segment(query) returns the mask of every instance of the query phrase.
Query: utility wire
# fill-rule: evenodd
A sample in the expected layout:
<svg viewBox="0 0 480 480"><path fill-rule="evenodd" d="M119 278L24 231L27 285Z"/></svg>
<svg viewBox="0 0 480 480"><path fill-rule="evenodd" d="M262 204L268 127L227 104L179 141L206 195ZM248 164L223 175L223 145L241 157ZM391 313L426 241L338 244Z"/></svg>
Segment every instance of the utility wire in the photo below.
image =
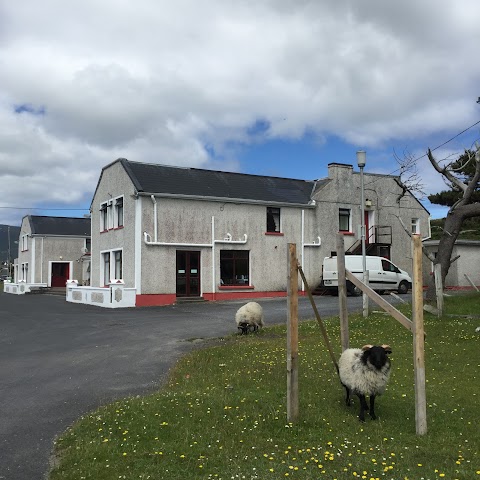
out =
<svg viewBox="0 0 480 480"><path fill-rule="evenodd" d="M466 128L448 140L441 144L430 150L432 152L442 147L461 135L470 129L479 124L480 124L480 120ZM416 161L423 158L427 156L427 152L421 156L413 159L412 161ZM386 174L388 175L392 175L397 172L401 170L401 166L390 173ZM366 186L376 182L379 179L374 179L376 180L372 180L364 185Z"/></svg>

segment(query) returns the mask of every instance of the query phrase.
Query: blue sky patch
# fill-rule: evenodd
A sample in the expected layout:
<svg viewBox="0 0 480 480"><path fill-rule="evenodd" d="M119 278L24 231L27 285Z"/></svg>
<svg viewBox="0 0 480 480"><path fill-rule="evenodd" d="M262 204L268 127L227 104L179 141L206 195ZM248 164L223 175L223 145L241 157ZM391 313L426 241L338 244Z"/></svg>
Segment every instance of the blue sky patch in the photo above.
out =
<svg viewBox="0 0 480 480"><path fill-rule="evenodd" d="M18 114L27 113L38 116L42 116L46 114L46 110L44 106L42 106L36 107L31 104L27 103L23 103L25 104L20 104L14 105L14 111Z"/></svg>

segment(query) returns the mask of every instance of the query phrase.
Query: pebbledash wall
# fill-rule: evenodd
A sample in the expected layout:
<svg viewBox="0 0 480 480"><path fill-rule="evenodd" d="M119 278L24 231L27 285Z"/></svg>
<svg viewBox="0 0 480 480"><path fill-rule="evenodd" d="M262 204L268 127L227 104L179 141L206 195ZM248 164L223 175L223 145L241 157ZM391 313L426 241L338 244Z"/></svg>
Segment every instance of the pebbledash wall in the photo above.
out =
<svg viewBox="0 0 480 480"><path fill-rule="evenodd" d="M459 257L451 265L445 281L445 288L454 289L472 289L474 284L477 288L480 288L480 241L476 240L457 239L452 252L452 258ZM428 283L428 279L433 273L433 264L425 256L423 262L424 284ZM424 243L424 247L428 252L435 253L438 251L439 240L429 240Z"/></svg>
<svg viewBox="0 0 480 480"><path fill-rule="evenodd" d="M361 220L360 200L360 176L351 165L329 164L329 178L316 182L309 202L301 205L283 204L223 198L189 198L179 195L150 194L137 191L121 161L116 161L103 169L91 206L92 235L91 287L71 285L68 289L67 299L109 307L163 305L176 303L176 252L180 250L200 251L200 295L207 300L240 299L253 299L263 297L286 296L287 282L287 243L296 243L298 257L310 286L315 288L321 281L323 258L335 251L335 240L339 227L339 207L351 211L351 228L345 235L347 249L358 240ZM419 232L426 238L429 234L429 214L410 192L404 192L393 176L365 174L366 197L372 205L368 209L375 224L391 225L393 233L391 259L401 268L410 271L412 262L410 241L399 220L409 227L413 218L418 219ZM249 285L224 286L220 277L220 254L221 250L249 250ZM121 251L123 292L121 301L117 301L111 291L118 279L106 279L102 253ZM123 198L123 219L121 227L111 222L110 228L103 228L101 209L102 204L115 202L119 198ZM266 206L280 207L280 233L266 233ZM300 292L304 292L304 286L299 279L298 287ZM97 301L102 297L102 302L91 302L93 292Z"/></svg>

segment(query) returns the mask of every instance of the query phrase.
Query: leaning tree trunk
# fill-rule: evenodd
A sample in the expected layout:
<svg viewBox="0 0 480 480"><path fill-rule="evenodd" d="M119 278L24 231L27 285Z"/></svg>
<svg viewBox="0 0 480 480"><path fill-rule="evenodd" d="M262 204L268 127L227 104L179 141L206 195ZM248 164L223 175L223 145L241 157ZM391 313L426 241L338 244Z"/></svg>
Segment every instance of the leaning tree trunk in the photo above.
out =
<svg viewBox="0 0 480 480"><path fill-rule="evenodd" d="M445 280L452 262L452 254L455 243L461 230L462 224L465 219L480 215L480 204L476 203L477 204L461 205L448 213L445 221L443 234L440 239L437 255L433 263L441 265L441 270L442 284L445 285ZM428 302L433 302L436 297L435 288L435 280L433 274L429 281L426 296Z"/></svg>

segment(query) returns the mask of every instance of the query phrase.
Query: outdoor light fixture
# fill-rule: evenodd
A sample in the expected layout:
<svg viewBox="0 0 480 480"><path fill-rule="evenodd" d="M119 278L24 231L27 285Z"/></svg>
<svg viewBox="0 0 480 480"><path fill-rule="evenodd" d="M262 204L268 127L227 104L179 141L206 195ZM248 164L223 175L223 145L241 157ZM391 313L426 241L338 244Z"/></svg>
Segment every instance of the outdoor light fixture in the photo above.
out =
<svg viewBox="0 0 480 480"><path fill-rule="evenodd" d="M363 168L365 166L366 162L366 152L364 151L357 151L356 153L357 163L359 168Z"/></svg>

